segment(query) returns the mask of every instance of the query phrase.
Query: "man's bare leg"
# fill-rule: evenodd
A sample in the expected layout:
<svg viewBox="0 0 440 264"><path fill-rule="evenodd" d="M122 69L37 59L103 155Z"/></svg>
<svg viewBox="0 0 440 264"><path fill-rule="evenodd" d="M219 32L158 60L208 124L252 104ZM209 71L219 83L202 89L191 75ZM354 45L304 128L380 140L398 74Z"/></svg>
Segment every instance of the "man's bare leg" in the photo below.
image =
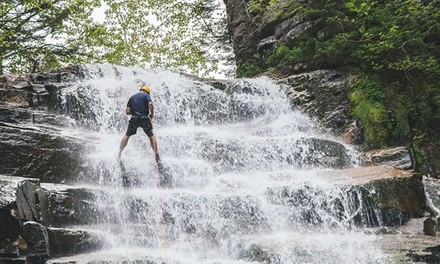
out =
<svg viewBox="0 0 440 264"><path fill-rule="evenodd" d="M126 135L124 135L120 142L119 154L117 155L120 157L122 152L127 145L129 140L130 136Z"/></svg>
<svg viewBox="0 0 440 264"><path fill-rule="evenodd" d="M155 137L154 135L150 137L149 136L150 144L154 152L155 156L156 163L157 162L159 162L159 157L157 147L157 142Z"/></svg>

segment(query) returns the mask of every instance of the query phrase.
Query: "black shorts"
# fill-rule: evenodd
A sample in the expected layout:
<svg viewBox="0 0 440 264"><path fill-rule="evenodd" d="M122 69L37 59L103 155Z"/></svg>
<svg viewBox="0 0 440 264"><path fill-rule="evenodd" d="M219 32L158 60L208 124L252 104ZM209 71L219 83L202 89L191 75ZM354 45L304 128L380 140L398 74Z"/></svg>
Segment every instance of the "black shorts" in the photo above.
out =
<svg viewBox="0 0 440 264"><path fill-rule="evenodd" d="M135 134L136 134L137 130L139 127L142 128L145 133L148 137L152 137L153 135L153 128L150 119L146 117L144 118L136 117L132 117L129 121L129 122L126 134L127 136L131 136Z"/></svg>

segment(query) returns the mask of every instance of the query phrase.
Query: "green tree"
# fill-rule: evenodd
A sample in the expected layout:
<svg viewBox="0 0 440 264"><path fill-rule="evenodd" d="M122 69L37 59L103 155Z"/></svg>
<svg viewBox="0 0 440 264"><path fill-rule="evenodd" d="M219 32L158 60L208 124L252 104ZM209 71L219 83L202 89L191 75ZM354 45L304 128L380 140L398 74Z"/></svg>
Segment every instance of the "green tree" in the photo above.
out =
<svg viewBox="0 0 440 264"><path fill-rule="evenodd" d="M218 0L203 1L199 0L190 1L182 0L104 0L100 1L86 0L26 0L24 1L11 1L1 4L2 21L0 45L2 57L0 60L6 71L36 71L68 63L109 63L127 66L160 67L182 70L201 75L216 69L216 62L211 55L216 53L211 50L226 37L225 14L214 16L219 10ZM105 21L101 23L94 21L91 16L93 9L101 6L105 8Z"/></svg>
<svg viewBox="0 0 440 264"><path fill-rule="evenodd" d="M54 66L58 64L60 58L70 57L75 56L78 51L75 47L66 47L63 43L57 42L57 39L66 33L66 23L74 23L72 19L74 14L78 19L83 19L90 16L91 11L95 5L95 1L91 0L83 0L79 1L67 0L23 0L19 1L8 0L0 2L0 74L6 71L18 72L23 71L35 71Z"/></svg>

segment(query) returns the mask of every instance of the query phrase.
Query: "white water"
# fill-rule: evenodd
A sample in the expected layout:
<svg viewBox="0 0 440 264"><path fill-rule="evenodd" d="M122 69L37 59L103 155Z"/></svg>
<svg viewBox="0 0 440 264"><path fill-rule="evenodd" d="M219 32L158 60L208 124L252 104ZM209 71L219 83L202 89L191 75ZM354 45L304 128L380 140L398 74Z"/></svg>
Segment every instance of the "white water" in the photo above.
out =
<svg viewBox="0 0 440 264"><path fill-rule="evenodd" d="M130 261L141 263L166 260L170 263L383 263L385 259L380 250L375 247L375 238L355 225L355 218L361 216L360 225L368 223L368 215L362 214L362 197L358 191L348 191L316 176L316 171L327 166L329 160L334 160L337 153L343 153L342 162L346 166L356 166L356 153L349 146L343 145L330 137L319 133L309 118L292 110L284 93L270 79L231 80L225 89L220 89L172 72L117 67L103 65L88 67L88 78L64 92L65 111L77 118L78 126L85 125L88 136L95 137L97 142L94 150L87 154L88 165L93 168L80 177L78 184L103 189L110 194L97 200L107 214L98 227L93 227L106 233L108 246L106 250L82 256L83 262L102 260L119 262ZM138 90L142 82L150 85L156 111L155 132L162 161L172 176L171 188L158 188L153 153L146 137L141 129L131 138L122 156L122 163L133 184L130 188L122 188L121 167L116 158L120 140L125 132L128 117L123 114L129 97ZM329 151L325 148L316 148L316 142L331 142L339 151ZM160 221L162 209L164 213L164 221Z"/></svg>

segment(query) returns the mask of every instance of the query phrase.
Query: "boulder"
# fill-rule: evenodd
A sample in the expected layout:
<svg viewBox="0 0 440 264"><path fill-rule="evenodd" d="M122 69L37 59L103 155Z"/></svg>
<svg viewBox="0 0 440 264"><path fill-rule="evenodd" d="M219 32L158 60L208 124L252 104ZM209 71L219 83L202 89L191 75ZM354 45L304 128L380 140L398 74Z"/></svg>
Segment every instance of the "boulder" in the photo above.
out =
<svg viewBox="0 0 440 264"><path fill-rule="evenodd" d="M398 226L403 224L408 221L411 217L421 217L426 206L424 188L422 181L422 176L409 170L401 170L388 166L380 166L352 168L341 170L337 169L330 171L325 171L319 172L320 176L341 185L353 185L365 188L368 192L368 203L374 206L378 213L378 223L389 226Z"/></svg>
<svg viewBox="0 0 440 264"><path fill-rule="evenodd" d="M387 165L394 167L394 168L406 170L407 169L414 169L415 167L413 156L413 154L410 147L396 147L384 149L376 150L371 150L365 153L364 161L367 166Z"/></svg>
<svg viewBox="0 0 440 264"><path fill-rule="evenodd" d="M46 227L36 222L28 221L23 224L23 229L21 235L26 243L27 247L23 252L27 257L49 257L87 252L96 250L100 248L104 245L104 239L101 235L89 232L79 229L54 228Z"/></svg>
<svg viewBox="0 0 440 264"><path fill-rule="evenodd" d="M23 224L23 228L21 233L21 237L26 241L27 247L26 254L30 256L44 256L49 255L49 240L46 228L42 225L36 222L28 221Z"/></svg>
<svg viewBox="0 0 440 264"><path fill-rule="evenodd" d="M438 231L437 225L438 225L437 221L430 217L427 217L423 223L423 233L428 236L436 236L437 234L437 229Z"/></svg>
<svg viewBox="0 0 440 264"><path fill-rule="evenodd" d="M427 207L432 216L436 217L440 217L440 179L432 178L424 176L423 179L424 192L425 192Z"/></svg>
<svg viewBox="0 0 440 264"><path fill-rule="evenodd" d="M78 229L54 228L47 228L48 240L49 256L68 255L94 251L101 248L105 245L105 241L104 237L96 233L92 233L84 230Z"/></svg>
<svg viewBox="0 0 440 264"><path fill-rule="evenodd" d="M25 178L11 177L0 175L0 257L4 255L12 254L18 251L18 249L14 242L16 242L19 237L21 231L21 227L17 210L15 195L19 182L25 180Z"/></svg>
<svg viewBox="0 0 440 264"><path fill-rule="evenodd" d="M27 180L20 183L17 190L17 205L20 217L24 220L29 221L35 221L46 226L61 226L99 223L107 215L115 215L113 205L112 207L113 200L107 198L106 194L99 190L86 189L78 187L74 187L58 184L39 184ZM96 196L103 197L103 204L98 204ZM106 206L105 201L109 202Z"/></svg>

